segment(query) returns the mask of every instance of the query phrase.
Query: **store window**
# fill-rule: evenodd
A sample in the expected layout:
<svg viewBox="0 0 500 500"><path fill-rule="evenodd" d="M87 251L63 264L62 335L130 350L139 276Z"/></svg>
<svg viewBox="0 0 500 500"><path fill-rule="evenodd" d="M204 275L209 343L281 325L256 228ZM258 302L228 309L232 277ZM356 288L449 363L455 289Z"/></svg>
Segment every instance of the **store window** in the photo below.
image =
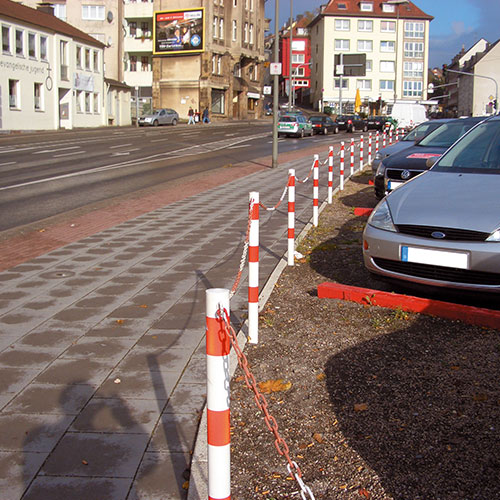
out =
<svg viewBox="0 0 500 500"><path fill-rule="evenodd" d="M211 108L212 113L220 114L224 114L225 110L225 91L217 89L212 89L211 96L212 103Z"/></svg>
<svg viewBox="0 0 500 500"><path fill-rule="evenodd" d="M13 80L9 79L9 108L12 109L20 109L19 92L19 80Z"/></svg>

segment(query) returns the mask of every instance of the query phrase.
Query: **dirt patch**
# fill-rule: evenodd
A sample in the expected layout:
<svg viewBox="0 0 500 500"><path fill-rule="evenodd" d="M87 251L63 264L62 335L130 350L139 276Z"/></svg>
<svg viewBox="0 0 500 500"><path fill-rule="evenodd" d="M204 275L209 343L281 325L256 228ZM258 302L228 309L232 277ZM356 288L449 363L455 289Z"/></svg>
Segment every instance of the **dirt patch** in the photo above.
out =
<svg viewBox="0 0 500 500"><path fill-rule="evenodd" d="M311 232L298 248L306 257L283 273L260 319L260 343L245 350L257 382L267 382L269 411L276 418L281 435L289 446L291 456L301 468L304 481L312 490L316 499L500 499L500 391L498 384L500 373L500 332L428 316L319 298L315 294L317 285L326 280L391 291L391 286L377 281L363 270L361 253L362 231L368 217L354 217L354 207L376 205L368 175L354 178L321 215L319 227ZM297 482L287 479L286 460L276 452L273 434L268 430L238 367L232 382L232 497L239 500L300 498Z"/></svg>

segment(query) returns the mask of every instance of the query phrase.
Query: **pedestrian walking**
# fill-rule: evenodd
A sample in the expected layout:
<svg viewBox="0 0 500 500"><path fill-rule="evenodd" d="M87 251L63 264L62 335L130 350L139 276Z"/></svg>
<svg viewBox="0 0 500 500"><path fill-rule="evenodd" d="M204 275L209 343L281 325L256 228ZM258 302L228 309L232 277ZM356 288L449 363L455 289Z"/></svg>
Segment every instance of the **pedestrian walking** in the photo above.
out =
<svg viewBox="0 0 500 500"><path fill-rule="evenodd" d="M209 114L209 112L207 106L204 110L202 115L202 119L203 123L210 123Z"/></svg>
<svg viewBox="0 0 500 500"><path fill-rule="evenodd" d="M193 124L195 124L194 115L194 110L190 106L188 113L188 125Z"/></svg>

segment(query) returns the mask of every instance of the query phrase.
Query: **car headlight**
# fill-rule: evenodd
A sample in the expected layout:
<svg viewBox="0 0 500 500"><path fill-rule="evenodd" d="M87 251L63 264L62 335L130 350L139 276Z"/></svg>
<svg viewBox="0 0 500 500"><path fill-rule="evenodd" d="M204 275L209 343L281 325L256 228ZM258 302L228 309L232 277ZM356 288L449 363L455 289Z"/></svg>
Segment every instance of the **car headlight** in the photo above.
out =
<svg viewBox="0 0 500 500"><path fill-rule="evenodd" d="M387 201L383 200L375 209L370 216L368 220L368 224L376 228L393 232L397 232L396 228L395 228Z"/></svg>
<svg viewBox="0 0 500 500"><path fill-rule="evenodd" d="M490 234L490 235L486 240L486 241L493 242L500 242L500 228Z"/></svg>
<svg viewBox="0 0 500 500"><path fill-rule="evenodd" d="M375 160L380 160L378 161L382 160L382 154L379 152L377 152L375 156Z"/></svg>
<svg viewBox="0 0 500 500"><path fill-rule="evenodd" d="M380 162L379 166L377 168L376 175L379 176L384 176L385 174L385 170L386 168L383 162Z"/></svg>

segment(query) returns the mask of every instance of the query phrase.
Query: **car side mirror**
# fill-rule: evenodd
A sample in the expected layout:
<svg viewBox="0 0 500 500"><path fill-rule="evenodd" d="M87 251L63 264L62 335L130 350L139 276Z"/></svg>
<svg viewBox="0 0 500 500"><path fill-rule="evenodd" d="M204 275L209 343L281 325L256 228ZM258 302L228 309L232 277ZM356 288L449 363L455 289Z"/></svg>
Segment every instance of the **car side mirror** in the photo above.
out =
<svg viewBox="0 0 500 500"><path fill-rule="evenodd" d="M437 161L440 158L438 157L429 157L431 158L427 158L426 162L426 166L428 169L432 167Z"/></svg>

